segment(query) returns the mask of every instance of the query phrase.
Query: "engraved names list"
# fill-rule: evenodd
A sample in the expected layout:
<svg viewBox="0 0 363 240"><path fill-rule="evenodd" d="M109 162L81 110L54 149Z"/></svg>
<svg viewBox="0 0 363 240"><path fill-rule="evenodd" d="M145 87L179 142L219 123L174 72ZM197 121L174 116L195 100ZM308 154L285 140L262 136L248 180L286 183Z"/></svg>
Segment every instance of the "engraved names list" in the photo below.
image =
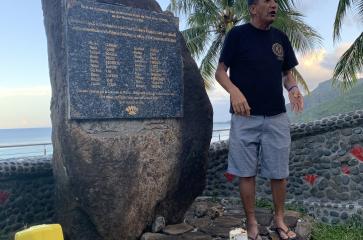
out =
<svg viewBox="0 0 363 240"><path fill-rule="evenodd" d="M159 13L117 5L103 3L87 0L69 1L67 5L66 30L67 65L69 92L69 119L145 118L182 117L183 88L182 79L182 62L177 31L176 18L167 14Z"/></svg>

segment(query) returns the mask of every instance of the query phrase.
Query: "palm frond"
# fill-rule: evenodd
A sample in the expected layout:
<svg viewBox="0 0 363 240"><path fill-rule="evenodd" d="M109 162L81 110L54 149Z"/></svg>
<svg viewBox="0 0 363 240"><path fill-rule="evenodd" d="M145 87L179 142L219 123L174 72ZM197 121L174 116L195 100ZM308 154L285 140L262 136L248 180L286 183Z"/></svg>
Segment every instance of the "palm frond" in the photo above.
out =
<svg viewBox="0 0 363 240"><path fill-rule="evenodd" d="M207 25L211 26L211 27L215 25L215 24L218 20L218 9L214 8L209 8L207 9L203 9L189 15L188 19L187 21L189 26L193 27L202 25L207 26Z"/></svg>
<svg viewBox="0 0 363 240"><path fill-rule="evenodd" d="M208 31L209 27L207 26L197 26L199 27L195 27L187 29L182 31L182 34L186 42L188 48L193 58L197 58L206 50L204 50L210 39L211 32Z"/></svg>
<svg viewBox="0 0 363 240"><path fill-rule="evenodd" d="M357 6L357 9L359 13L359 17L360 15L362 22L363 20L363 0L357 0L357 4L356 2Z"/></svg>
<svg viewBox="0 0 363 240"><path fill-rule="evenodd" d="M357 81L358 77L357 76L358 73L363 70L363 32L354 42L351 46L342 56L339 60L334 70L333 81L333 85L340 88L344 91L351 89Z"/></svg>
<svg viewBox="0 0 363 240"><path fill-rule="evenodd" d="M310 91L308 86L305 80L300 73L296 68L293 68L292 70L292 74L295 79L296 80L298 84L302 86L305 93L310 94Z"/></svg>
<svg viewBox="0 0 363 240"><path fill-rule="evenodd" d="M219 54L221 50L223 43L224 36L222 34L218 34L212 43L207 52L201 63L200 67L200 71L203 78L206 84L206 87L209 88L213 85L214 79L214 75L218 61Z"/></svg>
<svg viewBox="0 0 363 240"><path fill-rule="evenodd" d="M278 17L272 26L274 26L284 32L288 37L294 49L300 53L304 54L308 52L321 45L322 37L318 33L318 32L308 25L302 20L303 15L299 12L292 10L287 11L280 11Z"/></svg>
<svg viewBox="0 0 363 240"><path fill-rule="evenodd" d="M201 8L208 6L215 6L214 1L212 0L170 0L170 4L168 5L167 10L173 12L178 15L183 14L187 15L188 14L193 13L200 9Z"/></svg>
<svg viewBox="0 0 363 240"><path fill-rule="evenodd" d="M334 41L336 41L340 39L340 35L341 27L343 20L346 14L346 12L350 7L353 0L339 0L338 6L334 23L333 38Z"/></svg>
<svg viewBox="0 0 363 240"><path fill-rule="evenodd" d="M282 11L287 11L292 10L295 6L295 1L293 0L279 0L277 1L279 8L279 10Z"/></svg>

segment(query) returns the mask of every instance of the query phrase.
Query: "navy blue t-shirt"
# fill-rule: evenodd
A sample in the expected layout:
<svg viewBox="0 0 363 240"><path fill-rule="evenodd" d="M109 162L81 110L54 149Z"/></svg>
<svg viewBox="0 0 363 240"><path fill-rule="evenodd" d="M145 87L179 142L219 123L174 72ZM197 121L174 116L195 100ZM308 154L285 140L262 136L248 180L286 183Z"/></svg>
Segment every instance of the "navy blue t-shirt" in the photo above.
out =
<svg viewBox="0 0 363 240"><path fill-rule="evenodd" d="M271 116L286 112L285 103L283 93L282 72L289 70L295 67L298 63L289 39L284 33L277 29L272 27L268 30L262 30L255 27L252 24L248 23L243 25L237 26L231 29L226 38L224 44L219 61L224 63L230 70L230 78L233 84L239 88L246 98L248 103L251 108L251 115L258 115ZM229 112L233 113L232 105Z"/></svg>

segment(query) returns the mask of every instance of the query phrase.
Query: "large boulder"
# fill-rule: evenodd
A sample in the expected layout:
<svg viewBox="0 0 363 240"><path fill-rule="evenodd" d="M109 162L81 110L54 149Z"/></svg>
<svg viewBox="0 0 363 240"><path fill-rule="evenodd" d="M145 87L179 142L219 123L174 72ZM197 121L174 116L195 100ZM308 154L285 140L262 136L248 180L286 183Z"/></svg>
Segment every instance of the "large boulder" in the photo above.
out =
<svg viewBox="0 0 363 240"><path fill-rule="evenodd" d="M194 61L189 53L183 40L180 45L183 61L183 81L184 85L183 118L127 120L114 119L110 120L68 120L68 112L66 51L64 25L65 1L42 0L44 19L47 37L50 75L52 89L51 114L53 131L52 138L54 148L53 157L53 167L56 180L56 205L58 221L61 223L67 239L82 240L103 240L137 239L152 223L156 216L163 216L168 224L177 223L181 221L185 212L197 196L203 191L205 184L206 164L212 129L212 108L204 87L203 80ZM155 0L119 0L109 1L105 0L101 2L119 3L133 7L162 12L160 7Z"/></svg>

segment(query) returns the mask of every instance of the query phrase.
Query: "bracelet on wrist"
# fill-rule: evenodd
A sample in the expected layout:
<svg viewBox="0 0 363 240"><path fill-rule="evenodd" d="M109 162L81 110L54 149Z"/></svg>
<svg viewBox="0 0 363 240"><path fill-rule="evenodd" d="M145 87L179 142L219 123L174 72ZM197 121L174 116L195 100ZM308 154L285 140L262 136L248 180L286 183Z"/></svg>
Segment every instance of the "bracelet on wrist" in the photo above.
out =
<svg viewBox="0 0 363 240"><path fill-rule="evenodd" d="M286 90L289 92L294 88L296 87L297 88L299 87L296 85L294 85L290 87Z"/></svg>

